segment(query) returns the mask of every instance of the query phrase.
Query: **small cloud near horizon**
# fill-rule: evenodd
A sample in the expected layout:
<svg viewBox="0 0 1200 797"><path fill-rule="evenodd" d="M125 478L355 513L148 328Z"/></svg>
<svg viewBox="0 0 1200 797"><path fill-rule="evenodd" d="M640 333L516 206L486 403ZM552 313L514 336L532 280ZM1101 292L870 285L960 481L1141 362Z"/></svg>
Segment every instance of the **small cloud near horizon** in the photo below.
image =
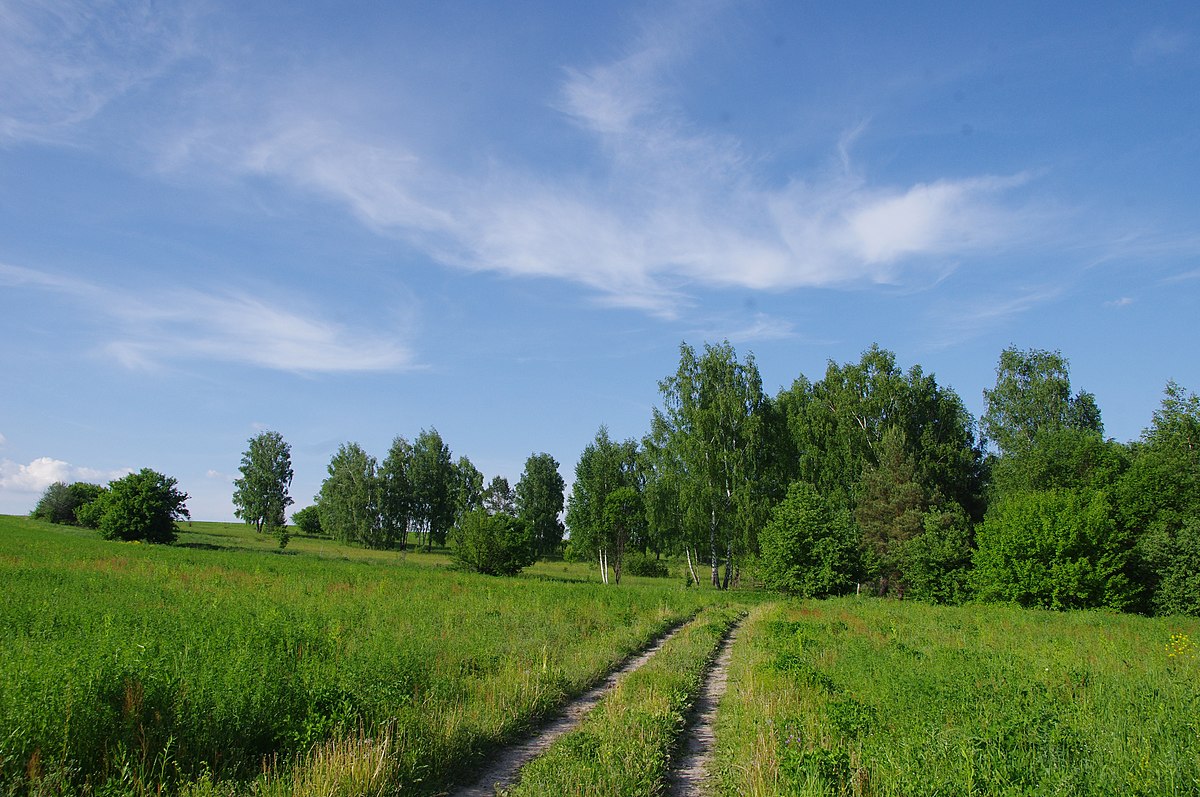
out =
<svg viewBox="0 0 1200 797"><path fill-rule="evenodd" d="M129 468L103 470L79 466L47 456L36 458L27 464L20 464L7 459L0 461L0 491L9 491L34 494L39 493L56 482L72 483L82 481L102 484L134 472Z"/></svg>

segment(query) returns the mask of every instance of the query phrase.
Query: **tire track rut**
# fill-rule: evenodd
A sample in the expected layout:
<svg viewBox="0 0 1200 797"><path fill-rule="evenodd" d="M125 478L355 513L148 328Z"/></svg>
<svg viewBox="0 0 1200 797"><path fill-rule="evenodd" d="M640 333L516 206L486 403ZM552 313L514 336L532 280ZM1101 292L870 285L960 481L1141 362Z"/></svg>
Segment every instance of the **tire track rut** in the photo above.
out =
<svg viewBox="0 0 1200 797"><path fill-rule="evenodd" d="M728 685L728 673L733 647L745 618L734 623L722 642L717 656L706 677L705 685L693 707L692 720L686 730L687 740L680 748L675 764L668 779L668 797L700 797L710 792L709 780L715 745L714 728L718 707Z"/></svg>
<svg viewBox="0 0 1200 797"><path fill-rule="evenodd" d="M624 675L635 671L645 664L693 618L690 618L672 627L641 652L625 660L623 664L608 674L603 681L567 704L560 715L535 731L531 737L522 742L504 747L469 786L453 792L454 797L493 797L502 789L510 787L517 781L522 767L548 749L559 737L575 728Z"/></svg>

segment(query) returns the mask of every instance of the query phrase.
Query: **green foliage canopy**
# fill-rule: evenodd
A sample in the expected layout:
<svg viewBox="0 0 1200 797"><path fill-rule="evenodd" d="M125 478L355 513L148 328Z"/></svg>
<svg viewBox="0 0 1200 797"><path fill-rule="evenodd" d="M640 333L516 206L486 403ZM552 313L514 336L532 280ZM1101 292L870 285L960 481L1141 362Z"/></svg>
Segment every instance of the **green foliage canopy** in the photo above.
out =
<svg viewBox="0 0 1200 797"><path fill-rule="evenodd" d="M241 477L235 480L232 501L235 508L235 515L254 527L257 532L278 535L281 549L287 545L286 510L294 501L287 493L294 475L290 455L290 445L284 441L282 435L275 431L264 431L248 440L248 449L243 453L240 467Z"/></svg>
<svg viewBox="0 0 1200 797"><path fill-rule="evenodd" d="M186 506L187 494L176 489L177 480L145 467L140 471L110 482L108 488L91 505L96 507L97 525L102 537L109 540L140 541L152 543L171 543L177 538L176 520L191 518Z"/></svg>
<svg viewBox="0 0 1200 797"><path fill-rule="evenodd" d="M525 522L506 513L492 514L481 507L467 512L450 532L451 556L459 566L488 575L514 575L537 560L536 539L532 530Z"/></svg>
<svg viewBox="0 0 1200 797"><path fill-rule="evenodd" d="M798 481L792 484L784 500L774 508L770 520L761 533L761 569L766 587L802 597L823 597L845 592L852 586L857 563L858 542L849 515L845 510L834 512L812 484Z"/></svg>
<svg viewBox="0 0 1200 797"><path fill-rule="evenodd" d="M529 455L523 473L515 488L516 505L519 517L530 527L536 539L539 553L544 556L553 552L561 543L564 529L559 517L563 510L565 483L558 469L560 465L550 454L544 452Z"/></svg>
<svg viewBox="0 0 1200 797"><path fill-rule="evenodd" d="M76 482L69 485L63 482L55 482L47 487L31 514L32 518L53 523L71 525L81 524L77 516L78 510L95 501L104 490L101 486L83 482Z"/></svg>
<svg viewBox="0 0 1200 797"><path fill-rule="evenodd" d="M1000 499L991 509L977 533L974 578L979 599L1013 602L1026 607L1061 609L1106 607L1121 610L1130 608L1138 599L1138 586L1129 576L1132 543L1115 521L1112 507L1104 491L1049 491L1019 493Z"/></svg>

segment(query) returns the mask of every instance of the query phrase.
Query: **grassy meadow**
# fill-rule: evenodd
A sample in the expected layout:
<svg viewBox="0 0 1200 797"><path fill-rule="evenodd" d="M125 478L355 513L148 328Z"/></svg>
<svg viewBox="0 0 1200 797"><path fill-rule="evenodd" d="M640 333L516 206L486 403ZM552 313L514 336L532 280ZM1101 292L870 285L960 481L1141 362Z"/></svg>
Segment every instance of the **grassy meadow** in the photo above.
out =
<svg viewBox="0 0 1200 797"><path fill-rule="evenodd" d="M0 519L0 777L9 793L156 793L159 787L223 793L257 778L257 789L291 793L303 769L318 770L332 757L362 757L387 748L386 790L402 793L435 793L465 776L484 755L599 678L625 656L718 597L707 591L683 588L681 580L645 580L620 589L602 587L586 567L543 562L519 579L492 578L450 571L443 555L366 551L299 537L282 553L241 525L195 523L173 547L107 542L92 533L15 518Z"/></svg>
<svg viewBox="0 0 1200 797"><path fill-rule="evenodd" d="M173 547L101 541L94 532L0 516L0 795L331 795L440 794L469 781L490 752L517 737L667 628L690 621L647 665L621 683L580 726L527 768L514 794L658 794L706 666L728 624L746 610L717 721L716 787L722 795L1200 795L1200 620L1086 612L1051 613L996 606L939 607L866 598L800 602L684 588L682 579L630 579L606 588L591 567L555 561L539 563L517 578L493 578L453 571L445 554L370 551L297 536L284 552L242 525L194 523Z"/></svg>
<svg viewBox="0 0 1200 797"><path fill-rule="evenodd" d="M1150 618L1094 612L1056 613L995 606L933 607L901 602L846 598L828 601L779 603L756 607L741 632L716 728L721 795L1200 795L1200 621L1194 618Z"/></svg>

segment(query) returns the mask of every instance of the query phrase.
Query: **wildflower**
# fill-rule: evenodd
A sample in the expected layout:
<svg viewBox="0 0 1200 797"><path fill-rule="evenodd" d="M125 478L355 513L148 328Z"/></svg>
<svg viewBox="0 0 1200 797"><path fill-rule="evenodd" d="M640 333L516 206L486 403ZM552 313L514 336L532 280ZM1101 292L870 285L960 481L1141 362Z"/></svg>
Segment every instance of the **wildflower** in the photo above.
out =
<svg viewBox="0 0 1200 797"><path fill-rule="evenodd" d="M1193 653L1195 648L1194 644L1187 635L1181 631L1171 633L1168 641L1165 646L1168 658L1181 658Z"/></svg>

